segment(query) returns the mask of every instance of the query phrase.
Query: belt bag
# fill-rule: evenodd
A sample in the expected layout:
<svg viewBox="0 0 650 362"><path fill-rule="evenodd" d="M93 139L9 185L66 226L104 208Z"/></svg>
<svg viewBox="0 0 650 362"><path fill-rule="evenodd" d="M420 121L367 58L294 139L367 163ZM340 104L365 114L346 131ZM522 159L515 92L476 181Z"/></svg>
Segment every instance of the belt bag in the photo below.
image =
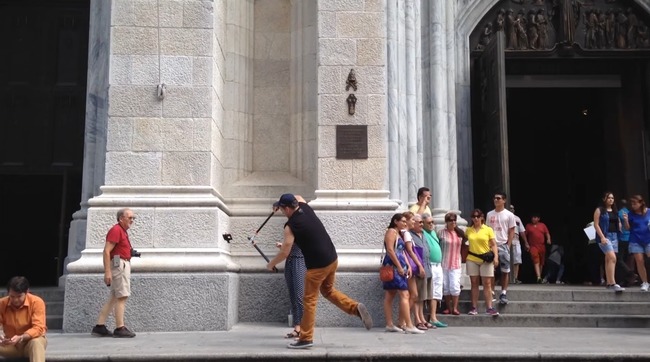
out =
<svg viewBox="0 0 650 362"><path fill-rule="evenodd" d="M489 251L483 254L476 254L470 251L468 251L469 254L479 258L485 262L493 262L495 257L495 254L491 251Z"/></svg>

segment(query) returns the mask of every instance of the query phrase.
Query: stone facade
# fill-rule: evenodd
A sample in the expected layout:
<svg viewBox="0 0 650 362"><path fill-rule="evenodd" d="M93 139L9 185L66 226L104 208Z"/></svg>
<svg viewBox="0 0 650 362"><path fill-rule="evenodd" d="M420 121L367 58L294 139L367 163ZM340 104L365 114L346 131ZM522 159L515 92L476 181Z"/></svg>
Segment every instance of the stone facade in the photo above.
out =
<svg viewBox="0 0 650 362"><path fill-rule="evenodd" d="M67 270L62 280L66 288L64 319L65 332L88 332L108 292L102 284L101 252L106 232L115 221L115 211L130 206L138 216L130 237L143 258L133 260L133 295L127 306L127 324L137 331L202 330L226 330L238 322L285 322L288 303L282 275L266 273L265 263L247 241L268 214L272 202L284 191L303 195L318 212L339 250L339 288L368 304L378 325L383 324L382 290L377 277L383 234L391 214L415 201L418 186L432 187L434 216L439 224L447 210L469 210L472 205L469 36L497 0L420 1L416 0L91 0L90 50L82 206L71 226ZM336 125L367 125L369 158L346 160L336 158ZM256 240L266 254L275 254L274 242L281 240L284 219L279 215L271 219ZM319 308L318 325L359 325L356 321L323 302ZM344 89L351 68L356 72L357 91ZM357 99L355 115L348 114L346 99L353 92ZM225 243L220 234L233 233L233 244ZM644 0L634 1L650 13L650 6Z"/></svg>

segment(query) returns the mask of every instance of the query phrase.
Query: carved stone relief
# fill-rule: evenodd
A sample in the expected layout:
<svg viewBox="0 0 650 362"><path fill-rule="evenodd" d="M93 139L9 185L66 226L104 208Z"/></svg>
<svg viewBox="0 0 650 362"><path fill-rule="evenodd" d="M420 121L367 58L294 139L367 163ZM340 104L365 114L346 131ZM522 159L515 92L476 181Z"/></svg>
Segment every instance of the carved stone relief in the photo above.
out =
<svg viewBox="0 0 650 362"><path fill-rule="evenodd" d="M548 51L556 48L592 50L641 50L650 49L650 14L646 14L629 0L503 0L484 17L479 28L472 35L470 39L475 44L472 48L479 51L484 49L496 32L503 31L505 34L507 51Z"/></svg>

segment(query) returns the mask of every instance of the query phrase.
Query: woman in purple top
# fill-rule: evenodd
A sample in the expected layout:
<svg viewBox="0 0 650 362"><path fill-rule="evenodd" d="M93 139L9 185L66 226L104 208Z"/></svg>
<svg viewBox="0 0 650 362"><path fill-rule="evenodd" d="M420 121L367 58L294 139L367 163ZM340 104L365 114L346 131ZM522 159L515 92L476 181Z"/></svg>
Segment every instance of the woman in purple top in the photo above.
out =
<svg viewBox="0 0 650 362"><path fill-rule="evenodd" d="M645 265L644 254L650 257L650 214L643 198L639 195L635 195L630 198L630 204L631 212L622 214L626 230L630 230L629 243L629 253L633 255L636 263L638 273L642 281L641 290L645 292L649 290L650 286Z"/></svg>

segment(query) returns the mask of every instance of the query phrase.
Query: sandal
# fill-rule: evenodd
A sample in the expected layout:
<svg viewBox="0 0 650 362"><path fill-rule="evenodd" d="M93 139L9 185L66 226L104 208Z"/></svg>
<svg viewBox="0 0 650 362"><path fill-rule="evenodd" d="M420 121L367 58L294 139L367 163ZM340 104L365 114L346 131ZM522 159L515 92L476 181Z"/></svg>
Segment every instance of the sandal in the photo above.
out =
<svg viewBox="0 0 650 362"><path fill-rule="evenodd" d="M435 326L428 322L425 323L422 323L429 329L433 329L434 327Z"/></svg>
<svg viewBox="0 0 650 362"><path fill-rule="evenodd" d="M454 315L460 315L460 312L457 310L455 310L451 313Z"/></svg>
<svg viewBox="0 0 650 362"><path fill-rule="evenodd" d="M285 338L299 338L301 333L301 332L294 329L294 330L286 335Z"/></svg>
<svg viewBox="0 0 650 362"><path fill-rule="evenodd" d="M428 330L428 329L424 323L417 323L415 327L420 330Z"/></svg>
<svg viewBox="0 0 650 362"><path fill-rule="evenodd" d="M448 309L446 309L442 311L442 315L443 314L447 315L450 314L450 310Z"/></svg>

